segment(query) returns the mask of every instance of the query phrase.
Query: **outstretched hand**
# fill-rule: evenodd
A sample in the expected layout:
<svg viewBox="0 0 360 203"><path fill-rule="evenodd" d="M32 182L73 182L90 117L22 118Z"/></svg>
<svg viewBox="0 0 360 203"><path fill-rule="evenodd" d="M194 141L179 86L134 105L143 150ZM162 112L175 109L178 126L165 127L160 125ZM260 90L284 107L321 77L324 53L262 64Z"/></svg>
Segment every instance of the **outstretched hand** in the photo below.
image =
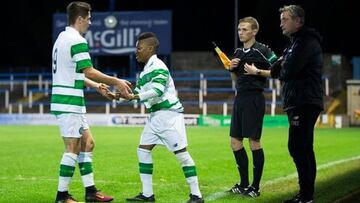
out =
<svg viewBox="0 0 360 203"><path fill-rule="evenodd" d="M129 81L121 79L119 79L118 78L117 83L115 86L116 89L119 90L119 94L120 93L122 98L129 98L131 93L132 93L131 87L131 83Z"/></svg>
<svg viewBox="0 0 360 203"><path fill-rule="evenodd" d="M121 98L129 101L137 98L136 97L133 93L132 93L125 95L120 92L116 92L115 97L116 100L119 100Z"/></svg>
<svg viewBox="0 0 360 203"><path fill-rule="evenodd" d="M110 91L109 86L105 84L101 83L100 82L96 89L101 95L110 100L112 100L116 98L116 95Z"/></svg>

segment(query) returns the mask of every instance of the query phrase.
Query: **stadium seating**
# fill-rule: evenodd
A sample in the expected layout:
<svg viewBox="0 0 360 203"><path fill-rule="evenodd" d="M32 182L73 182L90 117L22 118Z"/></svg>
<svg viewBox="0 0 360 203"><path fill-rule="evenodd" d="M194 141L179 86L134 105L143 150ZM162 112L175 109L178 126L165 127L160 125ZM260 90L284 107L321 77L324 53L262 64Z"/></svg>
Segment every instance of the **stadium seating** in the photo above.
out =
<svg viewBox="0 0 360 203"><path fill-rule="evenodd" d="M231 114L233 101L236 90L235 85L226 71L220 70L198 70L190 71L172 71L171 74L174 80L178 93L178 95L185 108L185 113L190 114L221 114L226 115ZM7 74L3 73L0 76L0 113L48 113L50 104L51 82L51 73L11 73ZM94 90L86 88L85 93L86 97L87 111L91 113L145 113L144 105L136 105L129 103L120 103L109 101L102 97ZM265 89L266 103L266 113L271 115L282 113L279 93L280 84L278 81L270 79L268 82L268 88ZM137 78L125 78L134 84ZM109 74L116 76L116 73L110 72Z"/></svg>

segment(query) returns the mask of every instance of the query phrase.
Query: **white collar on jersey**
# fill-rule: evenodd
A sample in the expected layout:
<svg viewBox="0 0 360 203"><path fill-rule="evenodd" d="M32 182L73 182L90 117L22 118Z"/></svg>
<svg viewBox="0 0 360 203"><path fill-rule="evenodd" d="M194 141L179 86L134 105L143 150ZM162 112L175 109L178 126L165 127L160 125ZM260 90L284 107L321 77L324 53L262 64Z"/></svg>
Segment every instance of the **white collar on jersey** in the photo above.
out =
<svg viewBox="0 0 360 203"><path fill-rule="evenodd" d="M144 69L147 68L152 65L153 61L157 59L157 55L155 54L151 56L145 65Z"/></svg>
<svg viewBox="0 0 360 203"><path fill-rule="evenodd" d="M80 36L80 32L78 31L74 28L70 26L68 26L64 29L67 31L73 32L79 34Z"/></svg>

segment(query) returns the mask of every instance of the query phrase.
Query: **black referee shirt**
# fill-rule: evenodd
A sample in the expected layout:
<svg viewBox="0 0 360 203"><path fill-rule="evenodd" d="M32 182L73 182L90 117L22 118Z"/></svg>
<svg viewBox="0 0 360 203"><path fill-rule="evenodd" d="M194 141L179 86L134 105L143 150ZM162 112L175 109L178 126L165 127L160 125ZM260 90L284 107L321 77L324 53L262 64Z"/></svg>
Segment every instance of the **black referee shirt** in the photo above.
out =
<svg viewBox="0 0 360 203"><path fill-rule="evenodd" d="M240 59L239 66L232 71L236 74L237 78L236 87L238 92L250 91L252 90L259 91L263 91L266 83L266 78L261 76L251 75L245 75L244 66L245 63L254 64L257 68L265 70L269 70L272 64L277 60L277 56L271 50L268 46L258 42L255 42L251 48L245 48L241 47L235 50L235 57Z"/></svg>

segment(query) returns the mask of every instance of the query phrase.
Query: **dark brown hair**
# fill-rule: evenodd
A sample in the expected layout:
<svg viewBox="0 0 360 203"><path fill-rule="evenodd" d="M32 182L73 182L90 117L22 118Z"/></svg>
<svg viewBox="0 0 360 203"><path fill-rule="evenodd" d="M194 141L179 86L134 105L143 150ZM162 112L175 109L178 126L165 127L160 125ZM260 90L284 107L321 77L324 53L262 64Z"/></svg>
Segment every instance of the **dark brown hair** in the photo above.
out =
<svg viewBox="0 0 360 203"><path fill-rule="evenodd" d="M67 10L68 24L71 25L75 24L75 22L78 16L85 18L88 16L90 11L91 11L91 5L85 2L75 1L73 2L72 2L67 6Z"/></svg>

